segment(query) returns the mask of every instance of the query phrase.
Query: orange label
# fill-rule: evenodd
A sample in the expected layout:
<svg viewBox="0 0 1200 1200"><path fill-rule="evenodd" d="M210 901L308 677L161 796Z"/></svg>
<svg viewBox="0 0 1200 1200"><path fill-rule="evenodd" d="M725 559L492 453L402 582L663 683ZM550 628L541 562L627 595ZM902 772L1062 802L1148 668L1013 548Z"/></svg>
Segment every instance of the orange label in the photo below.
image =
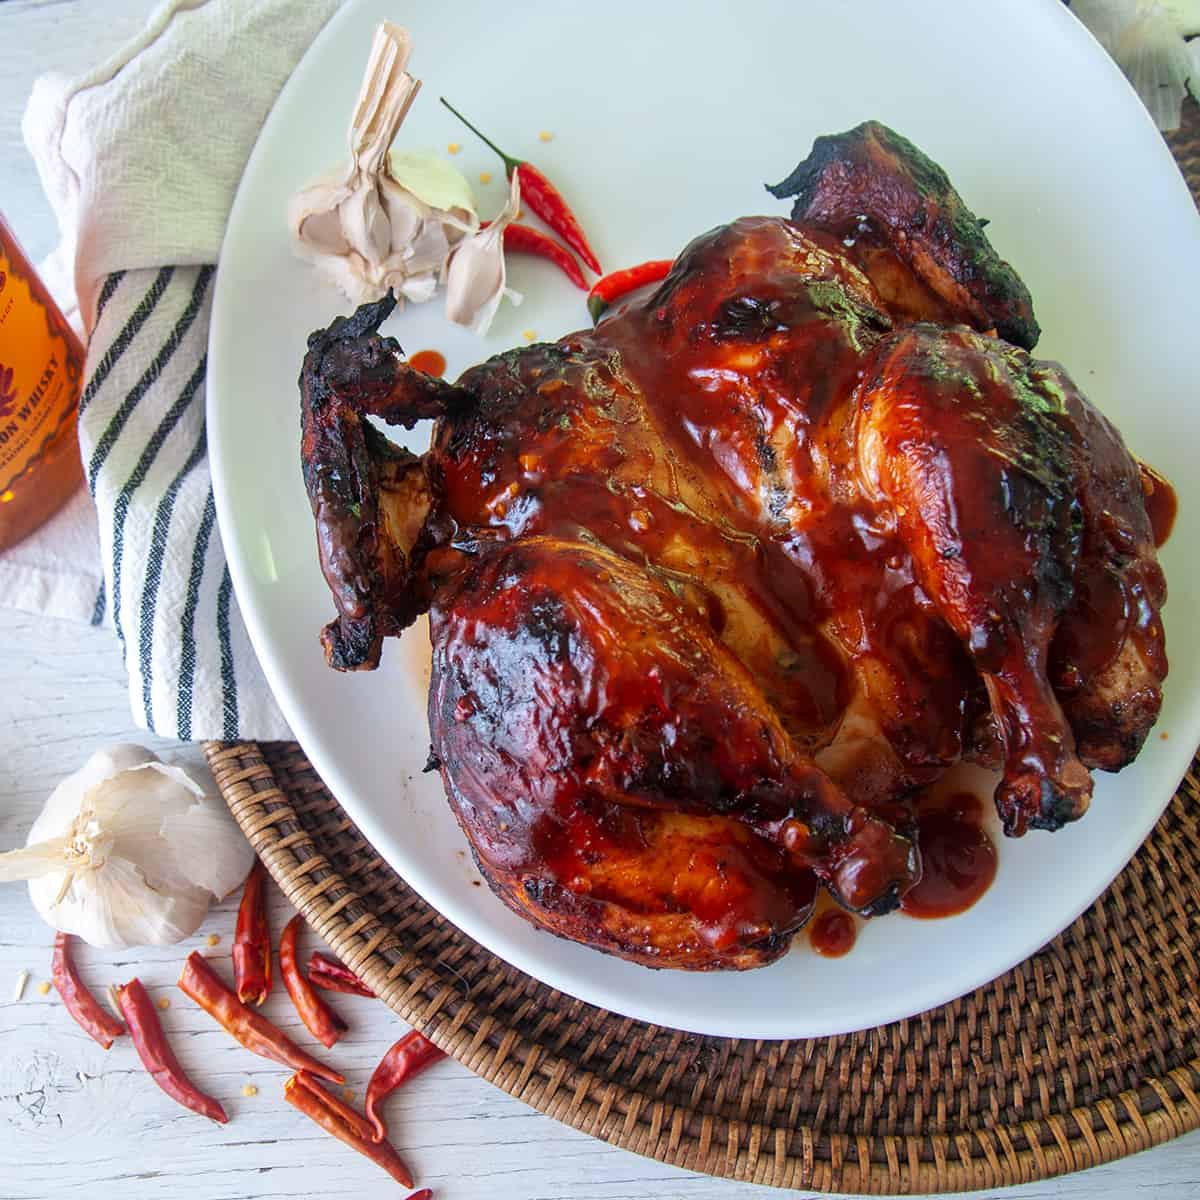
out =
<svg viewBox="0 0 1200 1200"><path fill-rule="evenodd" d="M0 243L0 494L9 489L54 439L70 416L76 398L80 367L64 335Z"/></svg>

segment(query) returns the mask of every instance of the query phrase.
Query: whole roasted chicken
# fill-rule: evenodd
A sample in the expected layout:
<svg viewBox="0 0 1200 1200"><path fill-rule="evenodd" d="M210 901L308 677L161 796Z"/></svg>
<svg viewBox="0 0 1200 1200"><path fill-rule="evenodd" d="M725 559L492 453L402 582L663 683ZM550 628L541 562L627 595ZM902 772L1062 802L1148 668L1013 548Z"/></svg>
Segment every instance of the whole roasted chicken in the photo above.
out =
<svg viewBox="0 0 1200 1200"><path fill-rule="evenodd" d="M433 653L429 706L431 757L484 876L507 905L545 929L653 967L750 968L778 958L810 914L819 887L865 916L890 910L922 873L909 797L964 758L999 768L995 802L1007 833L1058 829L1088 808L1094 767L1116 771L1134 759L1158 713L1166 665L1160 610L1166 595L1145 498L1156 483L1058 365L1030 357L1039 332L1028 293L936 165L894 131L871 122L824 139L773 193L796 198L791 218L747 217L696 238L655 292L582 333L498 355L448 384L409 367L396 340L377 335L391 302L368 305L311 336L301 378L304 472L337 616L321 635L329 665L340 670L376 667L383 643L428 610ZM435 417L432 449L419 458L391 443L367 418L405 427Z"/></svg>

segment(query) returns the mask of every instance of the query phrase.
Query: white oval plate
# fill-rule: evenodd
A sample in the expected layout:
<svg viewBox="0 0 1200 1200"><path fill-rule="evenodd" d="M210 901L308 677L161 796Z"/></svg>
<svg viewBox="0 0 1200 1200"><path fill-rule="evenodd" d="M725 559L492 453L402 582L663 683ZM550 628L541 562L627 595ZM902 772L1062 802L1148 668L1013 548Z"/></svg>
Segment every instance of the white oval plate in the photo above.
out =
<svg viewBox="0 0 1200 1200"><path fill-rule="evenodd" d="M910 1015L967 993L1027 957L1071 922L1114 878L1160 816L1200 740L1199 641L1188 615L1200 609L1200 567L1192 550L1200 504L1195 317L1200 268L1200 220L1167 149L1117 70L1057 0L798 3L692 0L686 5L619 0L600 6L529 0L517 4L360 1L338 12L283 89L243 175L221 256L210 338L207 428L220 526L242 612L271 686L309 758L365 835L411 886L473 939L548 985L624 1015L706 1034L764 1039L846 1033ZM824 961L799 942L782 962L749 975L653 972L547 935L508 912L479 881L436 775L425 775L428 648L424 623L388 645L377 673L340 676L324 667L316 635L334 611L320 574L298 460L297 376L307 334L349 306L291 254L283 213L290 193L342 157L346 126L376 20L404 20L414 34L413 72L426 83L399 137L404 149L443 149L453 141L486 215L500 208L504 173L491 154L436 102L444 93L512 153L526 154L562 185L608 268L675 254L692 236L741 214L786 212L761 186L784 177L818 136L875 116L895 127L939 161L1031 289L1044 333L1038 352L1059 360L1123 431L1131 448L1176 481L1182 512L1164 557L1171 591L1167 630L1172 670L1163 717L1136 765L1117 777L1100 777L1092 810L1073 828L1001 844L998 878L981 902L962 916L934 923L893 916L867 924L847 958ZM506 305L483 341L447 324L438 301L406 310L386 326L409 352L434 347L447 356L449 377L534 332L547 341L588 323L582 296L545 263L516 259L510 282L526 296L520 309Z"/></svg>

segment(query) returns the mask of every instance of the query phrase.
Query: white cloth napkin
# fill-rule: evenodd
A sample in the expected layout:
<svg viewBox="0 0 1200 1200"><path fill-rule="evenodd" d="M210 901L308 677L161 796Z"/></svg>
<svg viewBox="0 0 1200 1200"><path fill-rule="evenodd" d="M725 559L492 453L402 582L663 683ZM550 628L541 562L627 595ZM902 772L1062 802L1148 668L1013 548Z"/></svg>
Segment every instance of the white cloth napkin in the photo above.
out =
<svg viewBox="0 0 1200 1200"><path fill-rule="evenodd" d="M291 735L268 689L239 616L217 527L205 443L205 359L214 270L229 209L248 154L281 86L340 0L170 0L154 11L142 36L82 79L39 78L24 116L24 134L59 222L62 241L46 268L50 281L70 272L89 346L79 425L83 461L98 520L98 540L89 528L89 503L81 495L39 535L0 558L0 576L9 604L112 624L123 646L133 715L137 725L183 739L287 738Z"/></svg>

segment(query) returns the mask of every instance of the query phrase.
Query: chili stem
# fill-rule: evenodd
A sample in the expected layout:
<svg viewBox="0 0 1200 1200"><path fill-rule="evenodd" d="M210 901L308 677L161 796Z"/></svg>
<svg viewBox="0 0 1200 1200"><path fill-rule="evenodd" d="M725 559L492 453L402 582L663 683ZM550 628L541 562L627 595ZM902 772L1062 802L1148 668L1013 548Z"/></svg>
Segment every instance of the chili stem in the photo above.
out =
<svg viewBox="0 0 1200 1200"><path fill-rule="evenodd" d="M505 164L507 174L510 178L513 171L523 164L524 160L517 159L509 156L453 106L445 97L440 97L440 102L454 115L502 158Z"/></svg>

